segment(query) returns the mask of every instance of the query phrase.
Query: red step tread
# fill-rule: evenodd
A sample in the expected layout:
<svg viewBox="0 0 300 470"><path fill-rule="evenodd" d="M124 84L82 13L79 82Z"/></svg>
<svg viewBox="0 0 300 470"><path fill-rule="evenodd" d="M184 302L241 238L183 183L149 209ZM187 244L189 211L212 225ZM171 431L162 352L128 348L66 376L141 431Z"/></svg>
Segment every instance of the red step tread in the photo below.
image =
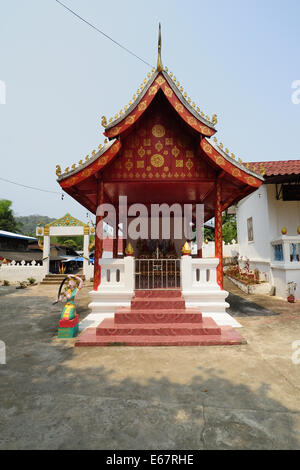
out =
<svg viewBox="0 0 300 470"><path fill-rule="evenodd" d="M96 335L96 328L89 328L80 335L76 341L75 346L79 347L92 346L202 346L225 345L234 345L245 344L245 340L232 328L222 327L222 335L216 335L174 336L162 336L158 337L152 336L123 336L125 335L115 336L112 338Z"/></svg>
<svg viewBox="0 0 300 470"><path fill-rule="evenodd" d="M129 323L165 323L202 323L202 315L199 310L195 309L165 309L137 310L133 310L126 308L121 308L116 311L114 317L116 323L120 324Z"/></svg>
<svg viewBox="0 0 300 470"><path fill-rule="evenodd" d="M167 297L172 298L183 298L182 293L180 289L173 289L175 290L169 289L156 289L154 290L136 290L135 293L135 298L154 298L152 297L161 298Z"/></svg>
<svg viewBox="0 0 300 470"><path fill-rule="evenodd" d="M117 336L121 335L140 336L146 335L159 336L167 336L210 335L221 335L221 330L212 319L206 318L200 323L159 323L155 324L151 323L137 324L119 324L115 322L113 318L108 318L103 320L97 328L97 335L106 336Z"/></svg>
<svg viewBox="0 0 300 470"><path fill-rule="evenodd" d="M164 298L158 298L152 297L147 299L143 298L134 298L131 302L131 310L142 309L148 309L146 310L155 309L163 309L167 308L172 309L185 309L185 303L184 299Z"/></svg>

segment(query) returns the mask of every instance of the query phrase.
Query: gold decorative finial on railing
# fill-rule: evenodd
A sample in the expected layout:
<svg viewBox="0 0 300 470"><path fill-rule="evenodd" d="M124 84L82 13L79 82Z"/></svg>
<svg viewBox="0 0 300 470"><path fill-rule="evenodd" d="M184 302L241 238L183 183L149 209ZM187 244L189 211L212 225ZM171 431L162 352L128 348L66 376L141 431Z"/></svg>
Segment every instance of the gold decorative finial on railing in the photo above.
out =
<svg viewBox="0 0 300 470"><path fill-rule="evenodd" d="M159 28L158 45L158 51L157 66L156 71L160 72L164 69L163 68L161 57L161 25L159 22Z"/></svg>

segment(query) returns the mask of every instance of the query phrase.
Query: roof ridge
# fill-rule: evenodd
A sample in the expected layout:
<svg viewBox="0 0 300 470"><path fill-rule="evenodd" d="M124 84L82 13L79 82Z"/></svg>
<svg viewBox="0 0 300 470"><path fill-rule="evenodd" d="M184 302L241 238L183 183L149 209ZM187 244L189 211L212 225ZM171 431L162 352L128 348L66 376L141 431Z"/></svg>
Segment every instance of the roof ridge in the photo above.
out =
<svg viewBox="0 0 300 470"><path fill-rule="evenodd" d="M102 116L102 120L101 123L105 129L105 133L121 122L135 109L147 92L159 74L161 73L179 100L193 116L203 124L214 130L218 121L216 114L213 114L211 120L208 115L205 115L190 97L187 97L187 93L183 91L183 86L179 88L180 84L173 73L168 71L168 67L165 67L163 70L159 71L152 69L152 74L149 72L143 82L137 90L136 94L134 94L132 100L129 101L129 105L124 105L124 112L122 108L119 113L115 114L114 118L111 117L108 123L106 116Z"/></svg>

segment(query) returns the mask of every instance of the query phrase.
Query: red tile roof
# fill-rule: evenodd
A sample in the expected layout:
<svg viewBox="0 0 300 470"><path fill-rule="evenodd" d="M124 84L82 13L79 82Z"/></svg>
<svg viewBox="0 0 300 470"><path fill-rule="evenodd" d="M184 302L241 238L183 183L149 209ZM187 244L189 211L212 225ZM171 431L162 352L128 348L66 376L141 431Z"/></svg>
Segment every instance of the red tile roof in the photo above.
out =
<svg viewBox="0 0 300 470"><path fill-rule="evenodd" d="M283 161L275 161L253 162L249 162L249 169L253 169L255 166L258 171L260 168L261 163L266 171L266 176L281 175L285 175L300 174L300 160L285 160Z"/></svg>

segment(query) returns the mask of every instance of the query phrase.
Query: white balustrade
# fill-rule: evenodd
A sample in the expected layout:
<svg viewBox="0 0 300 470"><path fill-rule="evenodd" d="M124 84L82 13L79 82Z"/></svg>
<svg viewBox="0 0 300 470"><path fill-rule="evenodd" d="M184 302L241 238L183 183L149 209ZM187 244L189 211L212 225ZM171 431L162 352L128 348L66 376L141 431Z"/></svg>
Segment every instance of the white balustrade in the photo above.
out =
<svg viewBox="0 0 300 470"><path fill-rule="evenodd" d="M215 289L218 287L216 275L216 270L219 263L219 258L192 258L189 256L183 256L181 259L181 268L182 290L185 291Z"/></svg>
<svg viewBox="0 0 300 470"><path fill-rule="evenodd" d="M131 257L126 257L122 259L107 259L103 258L99 260L99 264L101 267L101 282L99 287L99 291L109 291L119 289L123 290L127 290L133 293L134 285L134 259Z"/></svg>

